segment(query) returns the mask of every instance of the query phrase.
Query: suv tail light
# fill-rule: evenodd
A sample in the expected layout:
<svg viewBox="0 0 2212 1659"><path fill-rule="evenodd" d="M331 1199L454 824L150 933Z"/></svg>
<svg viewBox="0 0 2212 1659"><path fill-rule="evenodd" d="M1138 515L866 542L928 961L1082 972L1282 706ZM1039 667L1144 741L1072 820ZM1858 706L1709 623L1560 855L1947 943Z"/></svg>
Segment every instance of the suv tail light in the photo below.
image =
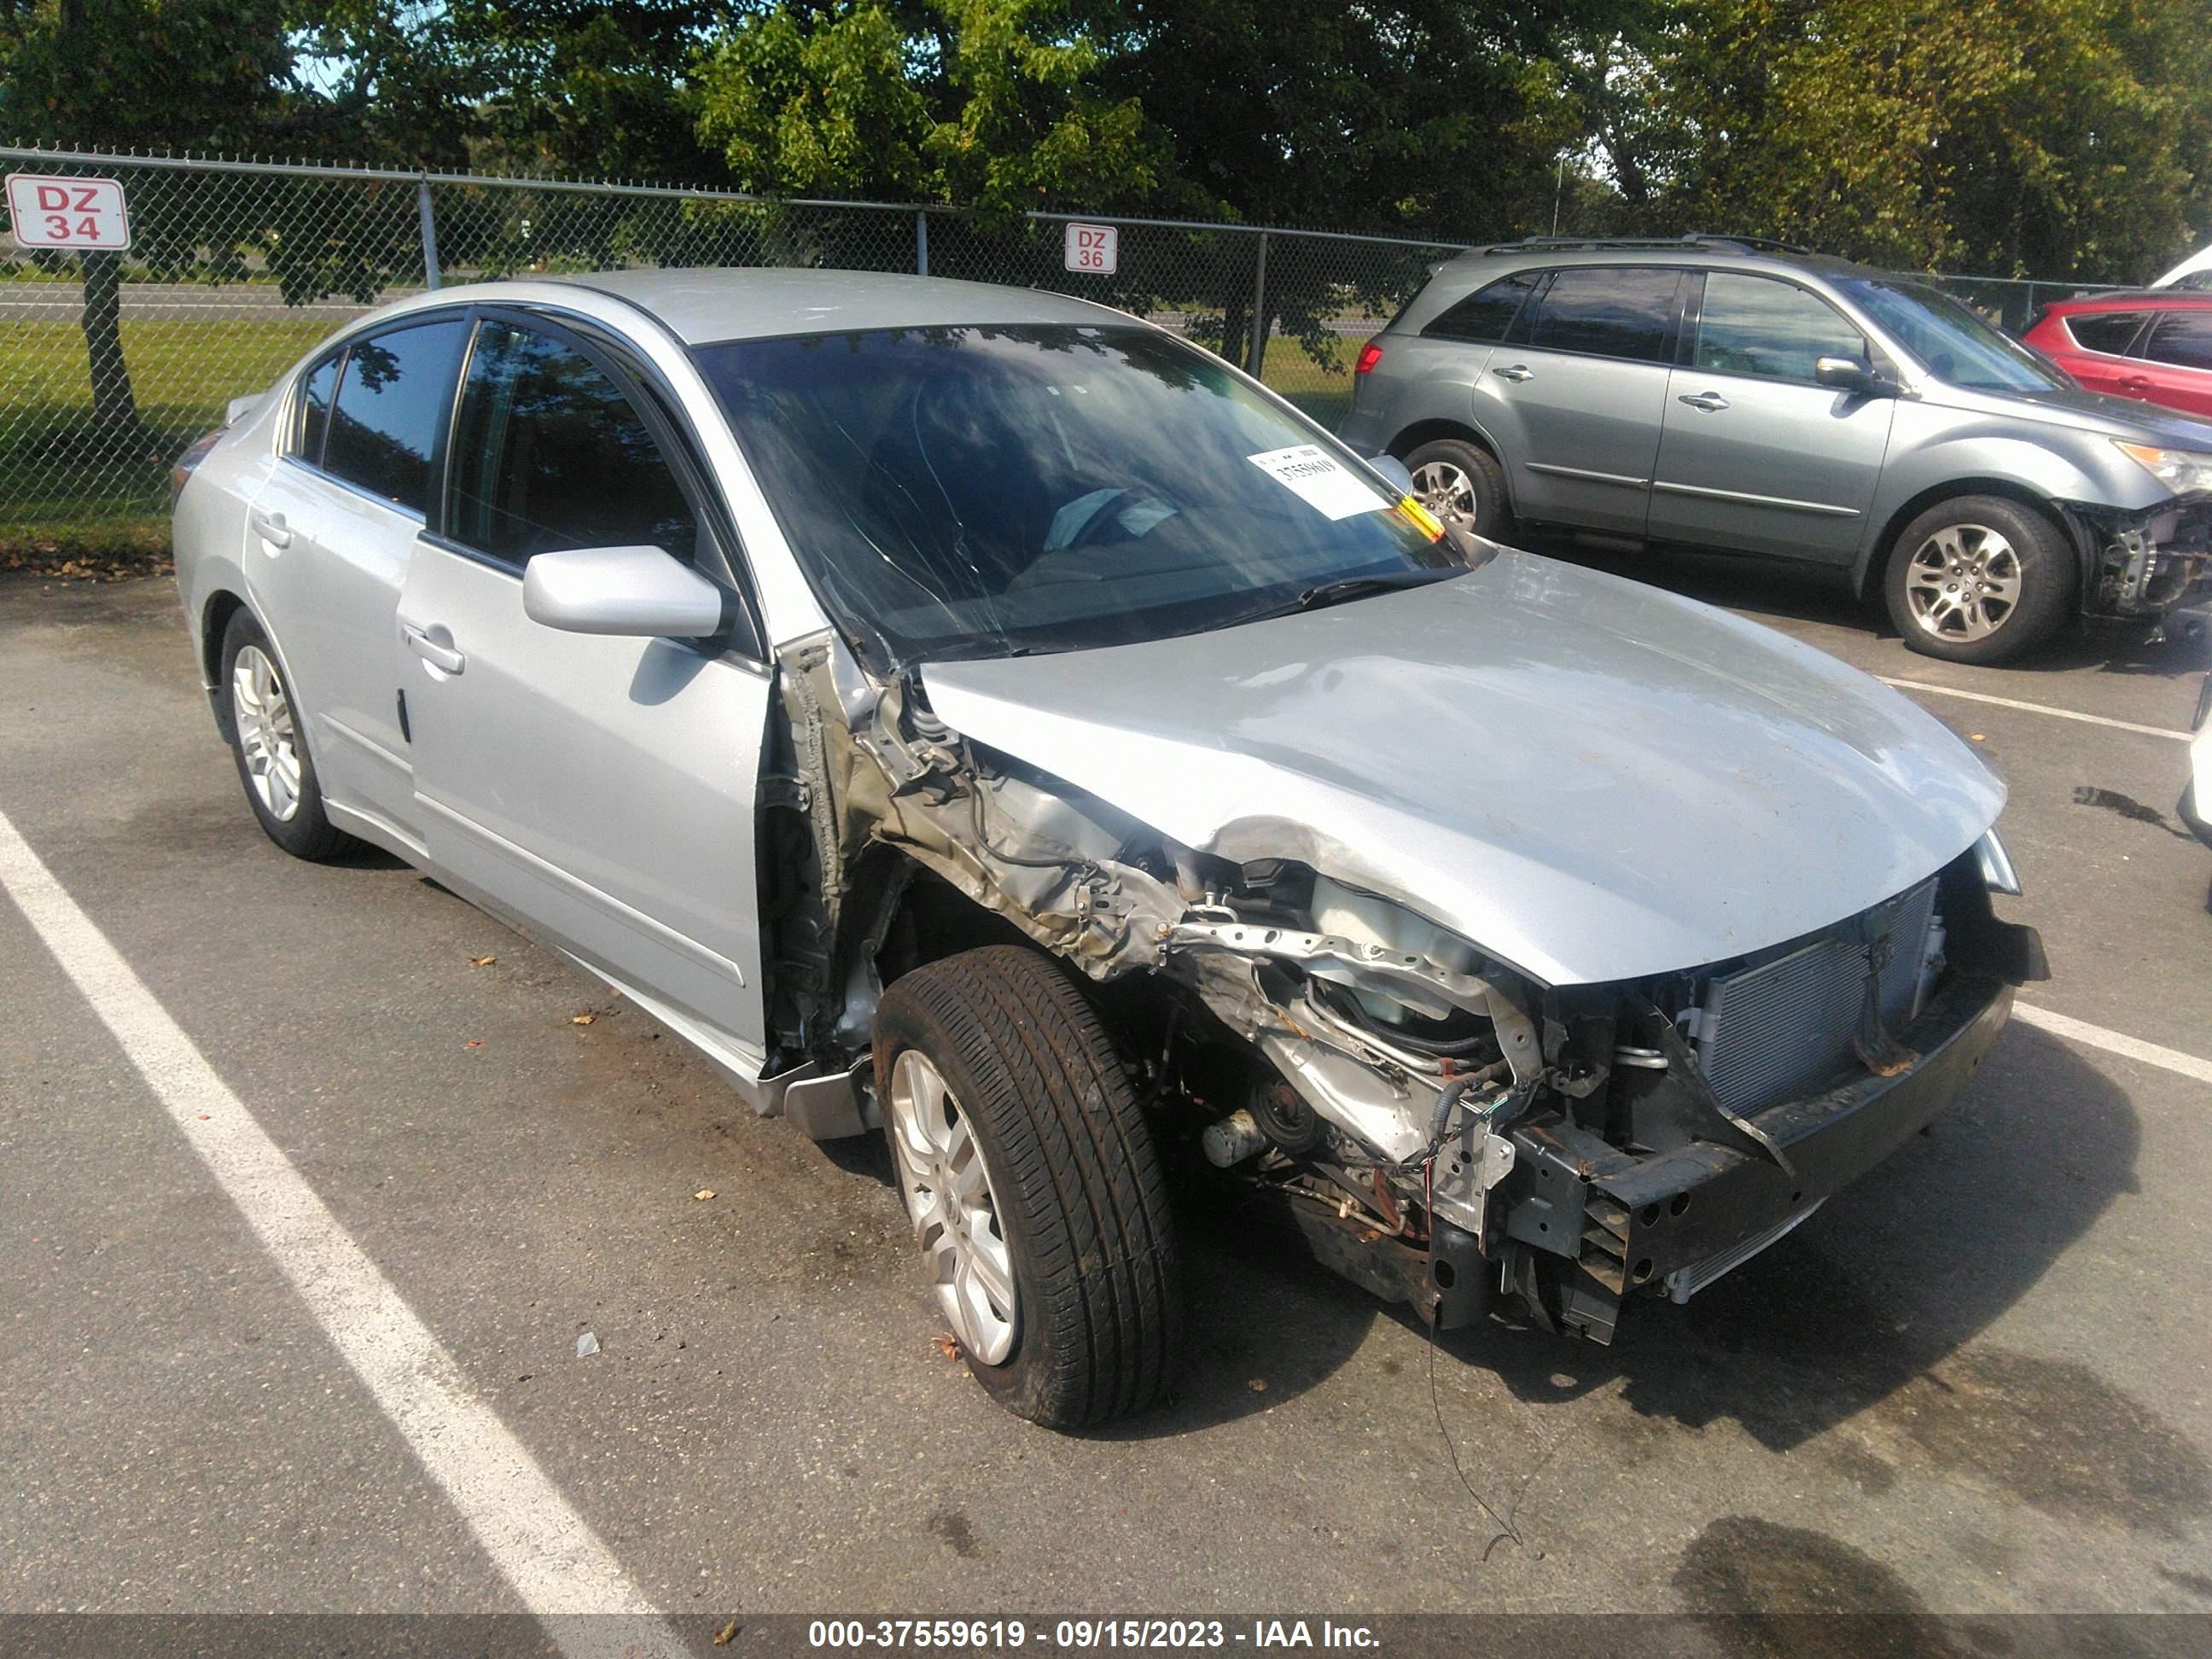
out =
<svg viewBox="0 0 2212 1659"><path fill-rule="evenodd" d="M1384 356L1382 349L1377 341L1370 339L1363 347L1355 362L1353 373L1363 375L1370 373Z"/></svg>

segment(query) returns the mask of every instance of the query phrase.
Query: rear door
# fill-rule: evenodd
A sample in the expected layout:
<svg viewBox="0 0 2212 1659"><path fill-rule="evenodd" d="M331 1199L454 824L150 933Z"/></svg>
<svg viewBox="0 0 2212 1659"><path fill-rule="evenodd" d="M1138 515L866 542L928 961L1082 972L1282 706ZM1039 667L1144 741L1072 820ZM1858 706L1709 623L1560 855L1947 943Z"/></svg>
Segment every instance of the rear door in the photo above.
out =
<svg viewBox="0 0 2212 1659"><path fill-rule="evenodd" d="M1648 532L1655 538L1846 564L1856 556L1881 474L1895 400L1824 387L1814 380L1814 364L1824 356L1869 362L1868 341L1856 326L1818 294L1782 278L1735 271L1713 271L1704 276L1701 301L1687 323L1686 363L1669 374Z"/></svg>
<svg viewBox="0 0 2212 1659"><path fill-rule="evenodd" d="M1644 530L1685 274L1674 268L1591 265L1559 270L1515 322L1505 341L1492 351L1475 387L1476 418L1496 438L1510 471L1516 512L1526 518L1640 538Z"/></svg>
<svg viewBox="0 0 2212 1659"><path fill-rule="evenodd" d="M356 339L313 368L303 382L285 453L250 510L246 554L249 584L306 712L308 746L331 806L360 813L410 843L422 842L414 815L412 770L392 662L396 607L430 501L433 457L441 425L451 405L466 323L465 312L421 315Z"/></svg>
<svg viewBox="0 0 2212 1659"><path fill-rule="evenodd" d="M2142 361L2134 366L2143 383L2135 394L2156 404L2201 416L2212 416L2212 307L2170 310L2157 315L2141 349Z"/></svg>
<svg viewBox="0 0 2212 1659"><path fill-rule="evenodd" d="M624 638L569 634L533 623L522 611L522 573L538 554L581 547L653 545L726 587L736 586L735 543L674 407L611 342L531 313L495 312L480 318L453 426L441 516L407 575L395 646L412 716L416 792L434 863L454 884L600 969L709 1050L757 1065L763 1036L753 811L770 685L754 629L736 641Z"/></svg>
<svg viewBox="0 0 2212 1659"><path fill-rule="evenodd" d="M2130 360L2129 353L2141 335L2148 313L2140 311L2092 311L2065 313L2058 324L2069 345L2057 353L2062 367L2086 389L2106 394L2142 398L2148 386L2140 363Z"/></svg>

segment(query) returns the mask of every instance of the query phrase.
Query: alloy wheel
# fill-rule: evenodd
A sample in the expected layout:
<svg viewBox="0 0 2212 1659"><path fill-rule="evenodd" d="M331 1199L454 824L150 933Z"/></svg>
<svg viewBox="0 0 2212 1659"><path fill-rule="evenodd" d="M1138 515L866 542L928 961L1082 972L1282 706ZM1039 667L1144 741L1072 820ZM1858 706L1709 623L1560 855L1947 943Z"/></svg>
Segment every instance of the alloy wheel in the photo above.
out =
<svg viewBox="0 0 2212 1659"><path fill-rule="evenodd" d="M1477 525L1479 505L1474 480L1465 470L1443 460L1431 460L1411 472L1416 498L1434 514L1472 532Z"/></svg>
<svg viewBox="0 0 2212 1659"><path fill-rule="evenodd" d="M963 1350L987 1366L1003 1364L1012 1350L1018 1332L1018 1299L1011 1254L988 1168L969 1123L938 1068L921 1050L909 1048L899 1054L891 1074L888 1107L901 1193L935 1282L939 1301Z"/></svg>
<svg viewBox="0 0 2212 1659"><path fill-rule="evenodd" d="M231 678L231 710L249 779L264 808L276 822L289 822L299 810L301 765L293 711L274 664L258 647L248 644L237 652Z"/></svg>
<svg viewBox="0 0 2212 1659"><path fill-rule="evenodd" d="M2002 532L1979 524L1959 524L1936 530L1910 556L1905 591L1913 619L1928 635L1960 643L1984 640L2002 628L2020 603L2024 579L2021 556Z"/></svg>

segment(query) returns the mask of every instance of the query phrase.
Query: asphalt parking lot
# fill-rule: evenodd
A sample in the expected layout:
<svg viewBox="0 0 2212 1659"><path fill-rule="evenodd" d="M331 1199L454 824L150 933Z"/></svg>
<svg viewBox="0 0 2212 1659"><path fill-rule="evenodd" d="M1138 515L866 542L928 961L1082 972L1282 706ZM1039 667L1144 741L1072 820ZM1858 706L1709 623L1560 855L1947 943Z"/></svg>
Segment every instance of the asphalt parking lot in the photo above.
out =
<svg viewBox="0 0 2212 1659"><path fill-rule="evenodd" d="M521 1448L650 1605L673 1616L779 1612L1626 1612L2212 1613L2212 856L2173 821L2202 649L2076 641L2017 671L1960 670L1910 655L1863 609L1814 582L1725 561L1607 562L1735 607L1894 681L1977 745L2012 787L2002 831L2028 891L2004 911L2041 929L2053 969L1992 1058L1936 1131L1687 1308L1638 1304L1610 1350L1502 1324L1443 1340L1222 1215L1187 1216L1193 1341L1177 1403L1111 1434L1061 1438L1007 1419L938 1350L933 1304L879 1158L755 1118L701 1060L576 969L388 859L318 868L289 860L257 830L198 691L173 586L0 578L0 811L453 1363L452 1387ZM347 1357L17 905L0 902L0 1610L510 1612L526 1598ZM1506 1539L1455 1473L1440 1416L1472 1490L1513 1525ZM2203 1625L2136 1640L2191 1651Z"/></svg>

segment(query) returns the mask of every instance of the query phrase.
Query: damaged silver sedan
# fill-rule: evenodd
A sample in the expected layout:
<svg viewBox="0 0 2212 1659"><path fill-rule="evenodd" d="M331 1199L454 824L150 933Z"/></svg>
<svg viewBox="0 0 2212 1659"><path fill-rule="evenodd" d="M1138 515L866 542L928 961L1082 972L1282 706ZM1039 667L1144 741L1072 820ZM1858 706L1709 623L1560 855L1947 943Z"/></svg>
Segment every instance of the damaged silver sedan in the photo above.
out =
<svg viewBox="0 0 2212 1659"><path fill-rule="evenodd" d="M2041 952L1990 900L2018 889L1994 833L2002 787L1942 726L1899 696L1808 647L1689 601L1468 537L1253 381L1161 331L1079 300L946 282L815 271L643 273L449 289L379 312L321 348L179 464L178 572L215 710L258 819L281 847L313 859L374 842L556 945L714 1057L756 1107L823 1139L882 1132L941 1310L978 1381L1015 1413L1064 1427L1142 1410L1172 1388L1182 1310L1170 1176L1179 1169L1280 1208L1330 1266L1447 1328L1508 1306L1547 1328L1607 1342L1632 1298L1685 1298L1797 1225L1939 1114L1985 1057Z"/></svg>

